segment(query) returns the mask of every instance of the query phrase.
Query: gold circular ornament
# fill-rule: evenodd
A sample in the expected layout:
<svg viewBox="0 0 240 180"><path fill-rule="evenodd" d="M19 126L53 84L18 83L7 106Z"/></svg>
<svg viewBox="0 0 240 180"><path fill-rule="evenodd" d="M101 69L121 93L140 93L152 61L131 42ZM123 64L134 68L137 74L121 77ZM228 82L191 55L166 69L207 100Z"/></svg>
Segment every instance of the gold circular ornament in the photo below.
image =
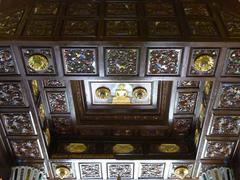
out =
<svg viewBox="0 0 240 180"><path fill-rule="evenodd" d="M70 174L71 171L70 171L69 167L65 166L60 166L56 167L56 168L55 172L57 176L61 179L67 178Z"/></svg>
<svg viewBox="0 0 240 180"><path fill-rule="evenodd" d="M174 175L181 179L184 179L189 173L189 171L187 167L183 166L178 166L180 167L175 168L174 173Z"/></svg>
<svg viewBox="0 0 240 180"><path fill-rule="evenodd" d="M143 99L147 97L148 95L147 90L145 88L141 87L136 87L135 89L134 87L133 93L133 97L135 97L137 99Z"/></svg>
<svg viewBox="0 0 240 180"><path fill-rule="evenodd" d="M69 143L71 144L67 144L69 145L65 147L65 150L71 153L82 153L86 151L87 150L87 146L85 144L81 143Z"/></svg>
<svg viewBox="0 0 240 180"><path fill-rule="evenodd" d="M134 151L134 147L130 144L117 144L113 146L113 153L117 153L122 154L130 153Z"/></svg>
<svg viewBox="0 0 240 180"><path fill-rule="evenodd" d="M214 60L211 56L207 55L202 55L200 56L199 56L195 59L194 64L194 69L201 72L206 72L212 69L213 69L214 65Z"/></svg>
<svg viewBox="0 0 240 180"><path fill-rule="evenodd" d="M160 152L167 153L176 153L180 151L180 147L178 145L174 144L160 144L158 148Z"/></svg>
<svg viewBox="0 0 240 180"><path fill-rule="evenodd" d="M34 70L37 71L43 71L47 69L49 64L48 60L45 56L38 54L33 54L35 55L31 55L28 60L29 67Z"/></svg>
<svg viewBox="0 0 240 180"><path fill-rule="evenodd" d="M106 87L100 87L96 89L95 94L97 98L102 99L108 99L110 97L111 93L110 89Z"/></svg>

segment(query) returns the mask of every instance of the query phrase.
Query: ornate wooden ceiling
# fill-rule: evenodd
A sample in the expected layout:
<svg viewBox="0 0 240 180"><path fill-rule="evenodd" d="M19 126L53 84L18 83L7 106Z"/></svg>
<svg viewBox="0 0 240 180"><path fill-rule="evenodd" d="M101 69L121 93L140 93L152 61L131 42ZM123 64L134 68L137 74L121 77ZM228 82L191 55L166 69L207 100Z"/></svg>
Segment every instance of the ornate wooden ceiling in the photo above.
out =
<svg viewBox="0 0 240 180"><path fill-rule="evenodd" d="M240 42L240 15L230 11L214 1L193 1L189 0L157 1L94 1L89 2L77 1L66 1L34 2L26 7L4 13L0 17L0 126L2 139L12 158L17 163L26 164L47 169L49 178L56 178L55 170L60 164L71 168L70 179L115 178L119 175L128 179L147 178L176 178L173 172L178 167L184 166L188 168L188 177L196 177L203 168L223 163L227 159L232 159L239 147L240 113Z"/></svg>

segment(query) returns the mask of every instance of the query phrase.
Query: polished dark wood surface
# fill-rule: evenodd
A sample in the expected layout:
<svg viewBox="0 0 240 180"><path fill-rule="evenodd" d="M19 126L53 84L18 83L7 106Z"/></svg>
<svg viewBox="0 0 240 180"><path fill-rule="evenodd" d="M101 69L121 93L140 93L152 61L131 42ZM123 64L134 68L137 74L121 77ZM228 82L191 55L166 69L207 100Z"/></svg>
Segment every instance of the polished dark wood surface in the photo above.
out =
<svg viewBox="0 0 240 180"><path fill-rule="evenodd" d="M23 20L14 36L1 36L0 47L10 47L14 54L19 72L19 75L9 74L0 76L2 82L11 82L19 81L23 89L23 97L28 101L27 106L17 107L17 111L26 113L31 111L36 132L29 135L21 135L7 134L3 122L1 125L1 135L4 139L4 143L11 156L3 152L3 164L8 162L9 157L15 158L21 148L14 151L14 145L21 145L21 141L29 142L32 149L40 149L32 152L37 156L28 158L28 153L24 152L19 155L23 155L22 164L45 164L49 173L50 178L54 178L53 166L58 162L66 163L77 162L82 159L95 159L100 158L125 160L130 159L161 159L166 163L168 159L173 163L191 164L193 168L192 173L193 177L197 175L202 165L221 165L225 163L222 156L214 158L208 157L203 154L206 150L205 146L206 142L212 142L215 155L217 151L214 147L214 143L219 143L227 155L229 148L236 151L229 153L230 159L240 150L235 148L239 145L239 134L231 135L208 135L213 122L213 116L226 116L230 115L239 116L240 112L238 108L218 108L220 93L222 83L233 85L239 83L239 75L225 75L226 59L229 49L236 49L240 47L239 36L233 37L226 33L218 13L218 9L233 9L234 13L238 14L239 3L232 0L233 4L222 0L218 2L213 0L207 2L213 17L204 19L215 19L219 33L216 37L197 36L197 37L190 36L186 20L182 11L180 1L173 1L177 6L179 15L180 27L182 34L178 37L167 37L157 36L153 38L146 34L148 29L144 25L144 17L140 13L143 7L139 0L137 17L140 22L139 34L135 37L107 36L104 27L104 21L113 20L113 17L106 17L104 11L105 5L100 3L99 25L96 37L82 36L70 36L62 35L63 20L65 20L64 12L68 1L62 1L56 27L52 36L42 37L34 35L27 36L23 33L27 25L32 24L27 22L32 18L32 4L27 1L23 4L15 0L16 6L12 5L13 1L4 1L0 5L2 13L18 7L22 7L26 5L27 9L23 16ZM163 89L167 101L160 106L166 106L166 114L171 114L170 118L158 112L165 108L150 110L143 106L139 109L130 108L110 110L104 106L100 106L97 110L93 110L86 105L84 90L75 89L72 85L73 81L80 84L84 81L110 82L133 81L145 82L146 81L159 83L163 81L171 81L173 85L168 89ZM127 74L112 76L108 74L104 50L109 47L118 48L139 48L141 52L137 73L131 76ZM179 47L184 51L183 57L179 63L180 70L173 75L165 74L149 75L147 66L148 50L152 48L163 48L174 48ZM97 74L67 74L61 51L65 48L97 48ZM35 74L28 69L22 48L37 49L35 53L43 47L47 47L53 51L52 62L55 73L39 73ZM198 48L207 49L214 49L219 56L212 72L204 75L191 73L191 68L194 62L192 55L193 50ZM49 92L54 93L64 92L67 97L68 110L52 112L48 95ZM193 112L182 114L174 110L180 94L191 94L194 100L194 94L199 95L195 101L191 99ZM201 129L201 139L197 149L194 144L194 131L197 126L200 110L200 105L206 102L205 121ZM156 146L163 143L180 144L187 150L174 154L157 152ZM128 154L112 154L113 144L127 143L136 145L136 152ZM80 154L68 153L65 149L66 145L73 142L87 144L90 150L86 153ZM66 84L62 87L45 87L44 80L64 80ZM181 88L176 85L181 81L197 81L201 84L197 87ZM212 81L212 90L207 98L202 100L205 81ZM40 94L37 100L33 95L31 84L32 79L38 81ZM46 120L42 126L39 114L40 98L45 109ZM48 148L43 132L46 128L50 129L52 142ZM16 112L15 107L7 106L0 109L1 113ZM187 124L176 126L178 119L188 119ZM169 162L166 166L165 178L170 170L174 169ZM185 134L178 130L190 126L189 132ZM239 158L233 158L236 169L239 168ZM33 15L34 17L47 19L51 16ZM120 17L126 20L130 17ZM183 98L181 104L186 104ZM53 124L62 120L59 124Z"/></svg>

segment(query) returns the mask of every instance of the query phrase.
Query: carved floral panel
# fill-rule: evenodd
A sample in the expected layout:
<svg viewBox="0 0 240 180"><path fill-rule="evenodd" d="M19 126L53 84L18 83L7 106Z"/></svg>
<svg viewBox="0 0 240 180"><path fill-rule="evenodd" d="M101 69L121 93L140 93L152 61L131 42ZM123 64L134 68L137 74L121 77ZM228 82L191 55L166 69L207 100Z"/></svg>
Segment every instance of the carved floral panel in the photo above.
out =
<svg viewBox="0 0 240 180"><path fill-rule="evenodd" d="M25 103L24 97L22 92L22 88L19 82L2 82L4 81L0 82L0 106L15 106L13 107L20 106L26 106L26 101Z"/></svg>
<svg viewBox="0 0 240 180"><path fill-rule="evenodd" d="M193 19L195 20L188 20L189 29L192 36L207 37L216 37L218 34L218 30L217 30L215 25L214 22L207 20L197 19Z"/></svg>
<svg viewBox="0 0 240 180"><path fill-rule="evenodd" d="M97 22L94 20L68 20L64 22L63 35L68 36L90 36L95 37L97 33Z"/></svg>
<svg viewBox="0 0 240 180"><path fill-rule="evenodd" d="M188 74L192 76L212 76L214 75L217 63L219 57L220 49L214 48L215 49L194 48L193 50L192 48L190 59L189 72Z"/></svg>
<svg viewBox="0 0 240 180"><path fill-rule="evenodd" d="M163 20L159 19L157 20L147 20L147 22L146 22L148 26L147 31L148 36L150 37L154 37L158 38L160 36L168 37L175 36L179 36L181 34L180 31L178 23L173 19Z"/></svg>
<svg viewBox="0 0 240 180"><path fill-rule="evenodd" d="M34 6L33 10L33 14L40 15L56 15L58 12L59 7L59 3L57 1L53 2L44 2L38 1Z"/></svg>
<svg viewBox="0 0 240 180"><path fill-rule="evenodd" d="M199 81L178 81L178 88L198 88L199 86Z"/></svg>
<svg viewBox="0 0 240 180"><path fill-rule="evenodd" d="M173 128L175 133L180 134L185 134L189 133L189 132L191 129L192 119L190 118L175 118L173 124Z"/></svg>
<svg viewBox="0 0 240 180"><path fill-rule="evenodd" d="M134 2L106 2L106 12L105 12L107 16L129 16L127 17L132 16L136 16L136 3Z"/></svg>
<svg viewBox="0 0 240 180"><path fill-rule="evenodd" d="M62 80L46 80L42 81L44 82L44 87L47 88L56 88L65 87L65 82Z"/></svg>
<svg viewBox="0 0 240 180"><path fill-rule="evenodd" d="M139 52L140 54L139 49L135 48L118 49L116 48L109 48L105 49L105 59L107 71L108 76L109 75L136 75L138 72L138 70Z"/></svg>
<svg viewBox="0 0 240 180"><path fill-rule="evenodd" d="M240 76L240 49L229 49L227 53L227 56L225 60L226 61L225 74L225 75L230 76Z"/></svg>
<svg viewBox="0 0 240 180"><path fill-rule="evenodd" d="M30 114L28 113L1 113L0 115L4 126L6 131L8 135L34 135L35 133L34 127L32 122L32 118Z"/></svg>
<svg viewBox="0 0 240 180"><path fill-rule="evenodd" d="M234 149L235 143L233 142L217 141L208 141L207 144L204 156L206 158L215 158L217 159L230 158Z"/></svg>
<svg viewBox="0 0 240 180"><path fill-rule="evenodd" d="M62 51L64 63L65 71L66 74L76 74L74 75L83 74L93 74L93 75L97 73L97 49L95 48L63 48Z"/></svg>
<svg viewBox="0 0 240 180"><path fill-rule="evenodd" d="M197 93L195 92L179 92L178 94L176 110L176 113L194 113L196 103L197 99Z"/></svg>
<svg viewBox="0 0 240 180"><path fill-rule="evenodd" d="M26 36L46 37L52 36L54 34L54 30L56 25L56 21L54 18L53 20L51 19L47 20L43 19L32 19L28 21L26 27L24 29L23 35Z"/></svg>
<svg viewBox="0 0 240 180"><path fill-rule="evenodd" d="M161 179L163 178L165 165L164 163L141 163L141 168L140 172L141 172L140 178L143 179Z"/></svg>
<svg viewBox="0 0 240 180"><path fill-rule="evenodd" d="M10 48L11 47L0 47L0 74L16 74L17 72L16 65L14 59L13 54Z"/></svg>
<svg viewBox="0 0 240 180"><path fill-rule="evenodd" d="M240 108L240 84L231 84L223 83L220 90L220 95L219 99L218 108L225 108L230 109L235 108Z"/></svg>
<svg viewBox="0 0 240 180"><path fill-rule="evenodd" d="M179 74L180 62L181 62L182 50L180 49L148 49L148 69L147 74L150 75L160 75L164 74L171 75L177 75Z"/></svg>
<svg viewBox="0 0 240 180"><path fill-rule="evenodd" d="M76 174L74 166L74 164L70 162L52 162L52 167L54 175L55 178L59 178L57 174L56 173L56 168L59 167L64 166L69 168L70 170L70 174L66 177L63 179L75 179L75 174Z"/></svg>
<svg viewBox="0 0 240 180"><path fill-rule="evenodd" d="M12 148L14 152L16 157L20 159L41 159L43 158L41 153L39 144L38 140L10 140L10 143Z"/></svg>
<svg viewBox="0 0 240 180"><path fill-rule="evenodd" d="M134 177L134 163L107 163L107 178L110 179L115 179L119 176L123 179L133 179Z"/></svg>
<svg viewBox="0 0 240 180"><path fill-rule="evenodd" d="M207 5L203 3L183 3L184 13L185 11L186 16L191 16L189 17L196 16L200 16L204 17L205 15L205 17L210 16L209 12L208 11Z"/></svg>
<svg viewBox="0 0 240 180"><path fill-rule="evenodd" d="M102 179L102 174L101 163L79 163L80 175L81 179Z"/></svg>
<svg viewBox="0 0 240 180"><path fill-rule="evenodd" d="M145 4L145 11L147 16L152 17L159 17L163 16L166 17L164 16L170 17L175 16L174 8L172 3L169 1L156 1L158 2L150 1L146 1Z"/></svg>
<svg viewBox="0 0 240 180"><path fill-rule="evenodd" d="M52 118L53 124L55 132L58 134L70 134L72 133L71 118L68 116L55 116L53 117Z"/></svg>
<svg viewBox="0 0 240 180"><path fill-rule="evenodd" d="M44 74L52 75L56 74L54 59L53 51L52 48L22 48L22 54L26 69L27 74L35 75Z"/></svg>
<svg viewBox="0 0 240 180"><path fill-rule="evenodd" d="M67 101L66 93L63 91L55 92L50 91L46 92L48 100L48 102L51 113L65 113L69 112L68 102Z"/></svg>
<svg viewBox="0 0 240 180"><path fill-rule="evenodd" d="M0 17L0 36L7 36L11 35L10 36L15 34L18 27L18 25L20 22L22 18L24 11L25 10L19 10L17 11L16 11L8 15Z"/></svg>
<svg viewBox="0 0 240 180"><path fill-rule="evenodd" d="M77 16L90 17L97 16L98 14L98 9L99 4L94 0L89 0L87 1L77 1L69 3L67 9L67 15L73 16Z"/></svg>
<svg viewBox="0 0 240 180"><path fill-rule="evenodd" d="M105 35L108 36L138 36L138 25L137 21L131 20L108 20L110 21L105 21Z"/></svg>
<svg viewBox="0 0 240 180"><path fill-rule="evenodd" d="M240 35L240 16L235 15L237 14L233 14L230 12L221 12L221 16L224 23L225 27L226 30L228 35L233 37L238 36Z"/></svg>
<svg viewBox="0 0 240 180"><path fill-rule="evenodd" d="M217 116L213 118L213 123L212 125L210 134L219 135L238 135L240 130L240 116Z"/></svg>

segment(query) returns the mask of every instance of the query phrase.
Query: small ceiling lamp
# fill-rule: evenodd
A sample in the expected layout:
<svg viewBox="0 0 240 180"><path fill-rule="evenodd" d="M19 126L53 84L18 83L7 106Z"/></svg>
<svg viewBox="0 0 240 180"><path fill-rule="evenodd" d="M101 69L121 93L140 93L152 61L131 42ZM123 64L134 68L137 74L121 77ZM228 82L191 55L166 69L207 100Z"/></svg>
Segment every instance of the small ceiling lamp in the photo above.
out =
<svg viewBox="0 0 240 180"><path fill-rule="evenodd" d="M189 173L189 171L187 167L183 166L178 166L180 167L175 168L174 173L175 176L181 179L184 179Z"/></svg>
<svg viewBox="0 0 240 180"><path fill-rule="evenodd" d="M61 179L67 178L70 174L70 169L66 166L58 166L55 171L56 175Z"/></svg>

